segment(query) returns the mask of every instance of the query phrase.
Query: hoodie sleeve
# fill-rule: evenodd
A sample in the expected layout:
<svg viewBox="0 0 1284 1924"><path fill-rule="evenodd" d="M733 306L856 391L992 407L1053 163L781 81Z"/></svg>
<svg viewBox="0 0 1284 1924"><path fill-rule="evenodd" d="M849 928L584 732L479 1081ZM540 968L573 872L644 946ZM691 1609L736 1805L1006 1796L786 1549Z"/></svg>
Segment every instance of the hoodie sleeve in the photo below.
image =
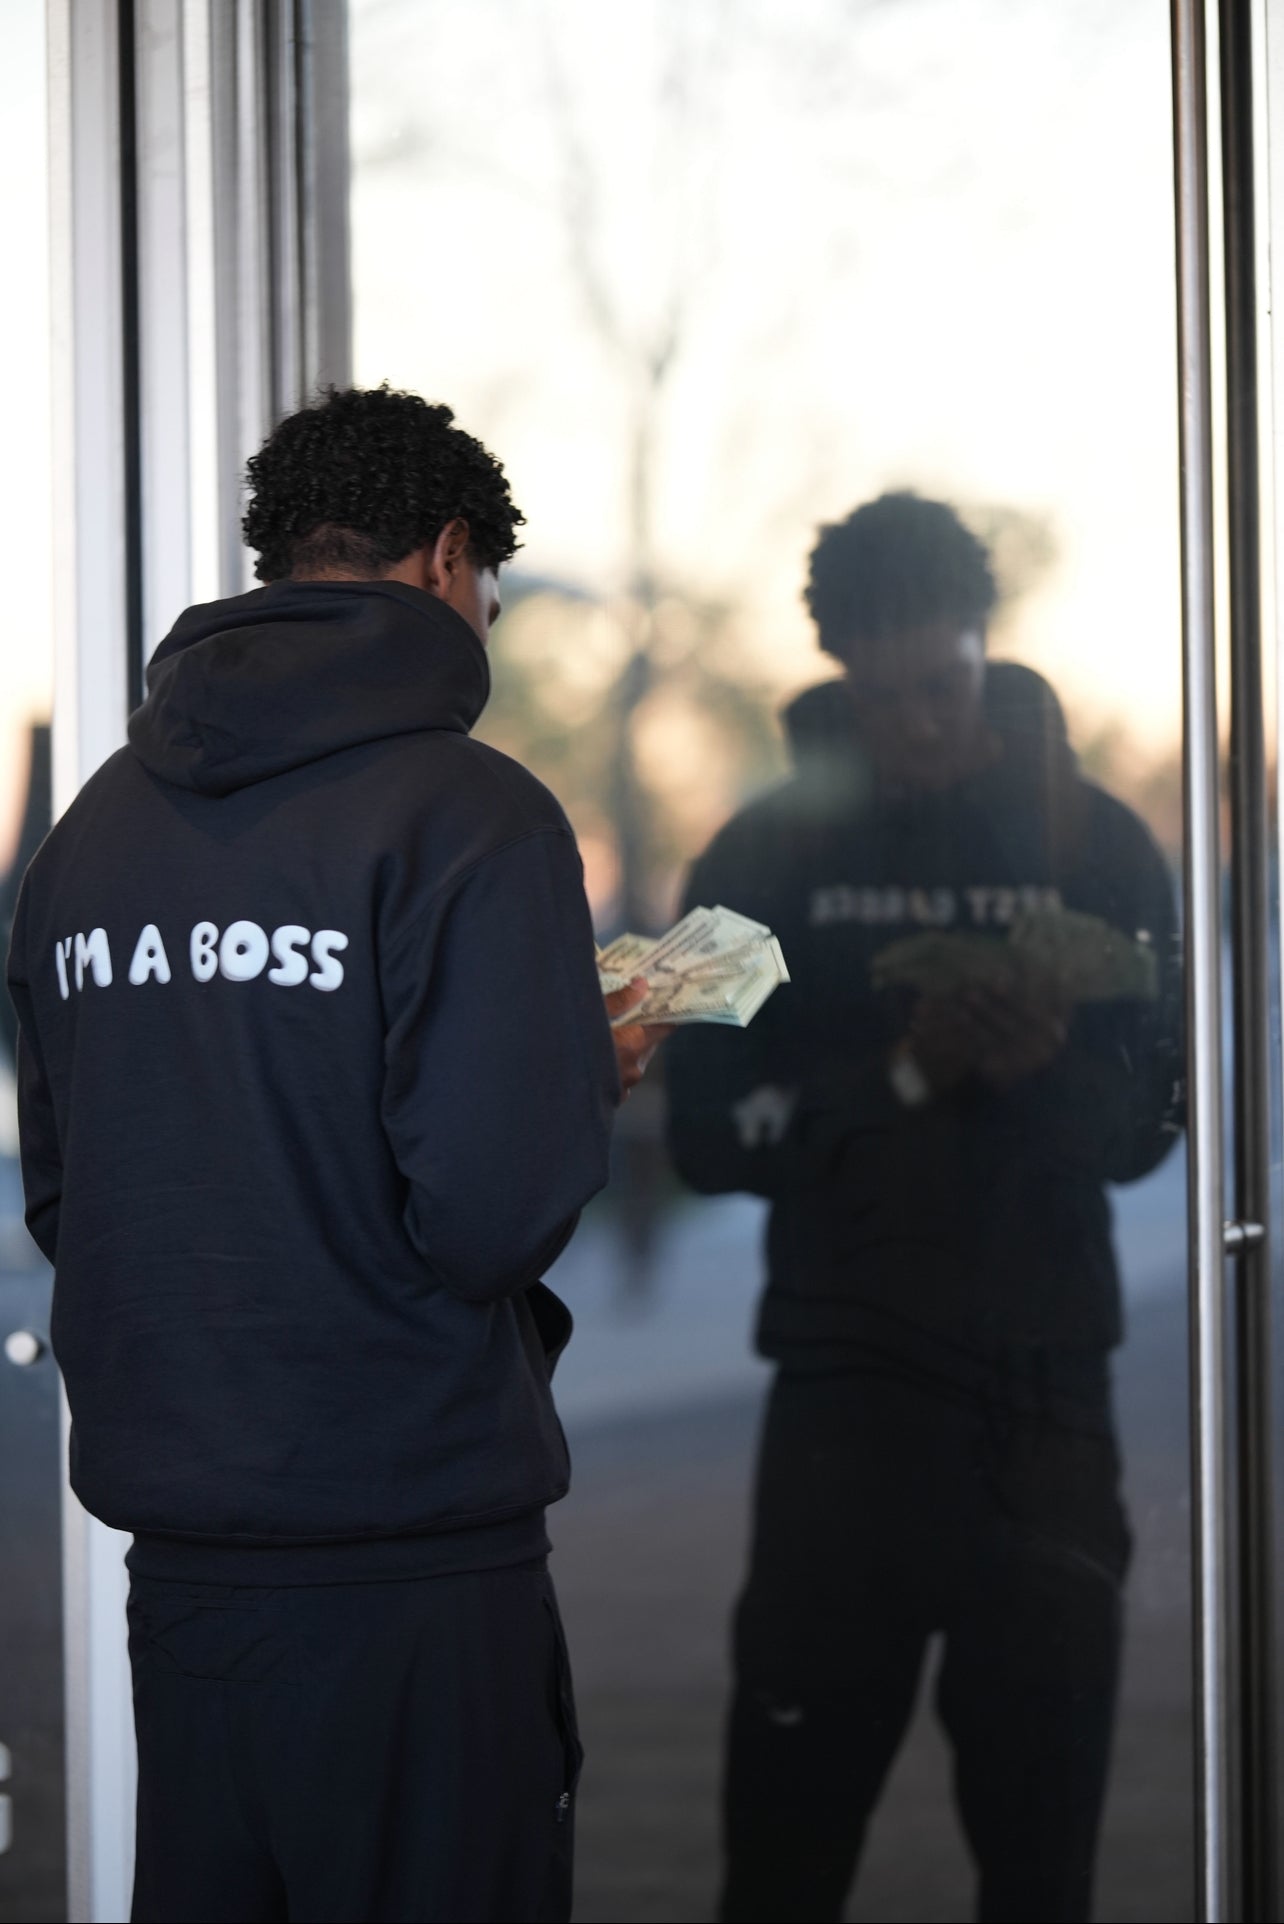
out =
<svg viewBox="0 0 1284 1924"><path fill-rule="evenodd" d="M694 1026L680 1031L666 1046L669 1151L680 1176L694 1190L705 1195L740 1191L775 1200L816 1170L832 1167L855 1129L915 1128L920 1122L899 1107L888 1078L886 1049L872 1048L868 1056L849 1063L840 1059L826 1073L813 1073L800 1082L796 1069L791 1076L779 1024L787 996L798 991L785 986L746 1031ZM741 908L724 889L717 899ZM714 899L706 888L700 900Z"/></svg>
<svg viewBox="0 0 1284 1924"><path fill-rule="evenodd" d="M1184 1062L1181 948L1172 880L1163 857L1143 825L1122 804L1098 794L1098 822L1092 864L1092 909L1124 931L1146 931L1158 962L1158 993L1153 1001L1085 1006L1073 1018L1068 1046L1055 1064L1003 1098L1003 1122L1025 1149L1105 1181L1123 1184L1140 1179L1157 1166L1175 1143L1182 1128Z"/></svg>
<svg viewBox="0 0 1284 1924"><path fill-rule="evenodd" d="M8 963L8 985L18 1020L17 1063L17 1091L21 1165L26 1205L26 1223L33 1240L51 1263L55 1259L63 1181L63 1163L52 1092L36 1029L25 944L26 890L19 895Z"/></svg>
<svg viewBox="0 0 1284 1924"><path fill-rule="evenodd" d="M405 1226L433 1281L466 1300L487 1303L516 1293L536 1283L572 1235L581 1207L606 1183L611 1120L620 1094L614 1051L597 977L591 924L575 842L566 830L541 828L487 856L392 949L382 966L386 1024L383 1121L407 1187Z"/></svg>

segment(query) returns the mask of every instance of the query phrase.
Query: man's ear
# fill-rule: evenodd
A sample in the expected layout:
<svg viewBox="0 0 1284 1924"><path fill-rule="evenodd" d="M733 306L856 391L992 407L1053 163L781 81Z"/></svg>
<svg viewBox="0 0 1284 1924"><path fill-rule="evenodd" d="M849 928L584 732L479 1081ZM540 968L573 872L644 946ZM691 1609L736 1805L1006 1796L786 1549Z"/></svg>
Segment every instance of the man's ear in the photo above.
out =
<svg viewBox="0 0 1284 1924"><path fill-rule="evenodd" d="M442 530L433 546L429 567L432 591L443 597L448 591L450 577L467 555L470 533L468 522L460 517L454 517Z"/></svg>

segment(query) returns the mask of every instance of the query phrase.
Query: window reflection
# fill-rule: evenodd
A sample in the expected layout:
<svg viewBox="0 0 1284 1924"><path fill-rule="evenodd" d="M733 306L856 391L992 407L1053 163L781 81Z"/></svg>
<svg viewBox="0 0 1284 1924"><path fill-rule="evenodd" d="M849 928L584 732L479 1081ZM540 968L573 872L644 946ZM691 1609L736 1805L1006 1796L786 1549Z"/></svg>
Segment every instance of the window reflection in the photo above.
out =
<svg viewBox="0 0 1284 1924"><path fill-rule="evenodd" d="M869 1814L853 1916L965 1916L980 1857L991 1914L1083 1915L1094 1873L1103 1916L1187 1915L1190 1883L1183 1175L1175 1134L1180 698L1167 14L1161 0L1014 8L1004 0L652 0L625 10L580 0L352 0L356 377L440 397L502 454L530 521L493 641L494 697L480 732L533 767L565 802L580 840L599 936L667 927L686 899L721 900L777 927L794 977L744 1036L680 1037L621 1116L614 1183L557 1268L578 1327L557 1382L577 1464L574 1497L551 1522L589 1753L579 1813L579 1914L600 1919L708 1915L722 1879L727 1915L835 1915ZM892 625L849 663L822 659L802 592L818 531L907 488L978 541L998 586L993 608ZM1046 955L1066 917L1090 917L1101 972L1131 994L1072 996ZM946 939L983 972L1023 951L1022 973L929 994ZM988 667L958 642L984 626ZM882 1694L863 1716L864 1663ZM945 1093L914 1101L933 1065Z"/></svg>
<svg viewBox="0 0 1284 1924"><path fill-rule="evenodd" d="M1179 1053L1175 901L1166 865L1138 817L1078 771L1055 690L1028 667L984 663L984 631L996 595L987 552L945 503L889 494L823 531L811 557L809 601L821 642L846 672L802 694L787 711L795 777L736 816L694 867L688 899L718 902L768 923L782 939L793 975L748 1032L687 1029L669 1047L670 1133L678 1169L700 1191L746 1190L769 1199L768 1274L756 1339L777 1366L760 1449L750 1565L735 1624L735 1690L726 1754L726 1919L839 1917L871 1813L911 1717L931 1639L942 1638L935 1707L954 1750L958 1811L978 1867L981 1917L1087 1917L1115 1705L1129 1533L1122 1506L1109 1370L1122 1315L1105 1188L1150 1174L1175 1140Z"/></svg>

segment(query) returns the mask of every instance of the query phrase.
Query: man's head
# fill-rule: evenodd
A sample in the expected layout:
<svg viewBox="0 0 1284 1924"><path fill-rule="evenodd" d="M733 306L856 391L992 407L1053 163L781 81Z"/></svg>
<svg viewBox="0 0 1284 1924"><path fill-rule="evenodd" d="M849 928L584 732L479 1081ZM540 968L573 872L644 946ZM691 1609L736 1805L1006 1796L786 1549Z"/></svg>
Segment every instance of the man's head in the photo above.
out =
<svg viewBox="0 0 1284 1924"><path fill-rule="evenodd" d="M902 492L886 494L854 511L843 522L823 528L811 555L806 599L823 649L844 663L859 737L878 773L889 786L913 791L946 789L984 761L989 743L983 704L985 629L998 595L987 551L948 505Z"/></svg>
<svg viewBox="0 0 1284 1924"><path fill-rule="evenodd" d="M406 582L447 601L484 641L498 612L498 568L513 555L523 516L513 503L502 466L478 441L454 425L451 409L384 386L369 390L328 390L318 403L283 420L246 467L251 497L242 525L246 543L259 554L255 572L260 580L388 579Z"/></svg>

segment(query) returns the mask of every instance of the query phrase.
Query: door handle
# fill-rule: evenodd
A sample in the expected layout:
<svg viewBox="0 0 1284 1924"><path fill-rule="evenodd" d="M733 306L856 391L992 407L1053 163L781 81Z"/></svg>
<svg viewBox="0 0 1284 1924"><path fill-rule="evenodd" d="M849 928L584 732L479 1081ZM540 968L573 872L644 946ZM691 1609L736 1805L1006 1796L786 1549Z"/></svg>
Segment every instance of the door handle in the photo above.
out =
<svg viewBox="0 0 1284 1924"><path fill-rule="evenodd" d="M1199 1916L1211 1924L1227 1924L1231 1916L1230 1722L1233 1705L1230 1630L1233 1604L1227 1553L1228 1470L1224 1355L1225 1229L1221 1071L1221 897L1214 607L1214 522L1205 29L1202 0L1171 0L1174 160L1177 274L1184 743L1188 1192L1190 1264L1192 1546L1194 1575L1196 1844Z"/></svg>
<svg viewBox="0 0 1284 1924"><path fill-rule="evenodd" d="M1267 789L1262 659L1260 501L1258 406L1253 46L1255 9L1238 0L1218 0L1226 331L1227 486L1231 688L1229 783L1234 1070L1235 1219L1225 1247L1236 1256L1234 1310L1237 1531L1236 1667L1239 1911L1248 1924L1267 1924L1278 1916L1276 1681L1271 1298L1268 1235L1271 1184L1269 915Z"/></svg>

